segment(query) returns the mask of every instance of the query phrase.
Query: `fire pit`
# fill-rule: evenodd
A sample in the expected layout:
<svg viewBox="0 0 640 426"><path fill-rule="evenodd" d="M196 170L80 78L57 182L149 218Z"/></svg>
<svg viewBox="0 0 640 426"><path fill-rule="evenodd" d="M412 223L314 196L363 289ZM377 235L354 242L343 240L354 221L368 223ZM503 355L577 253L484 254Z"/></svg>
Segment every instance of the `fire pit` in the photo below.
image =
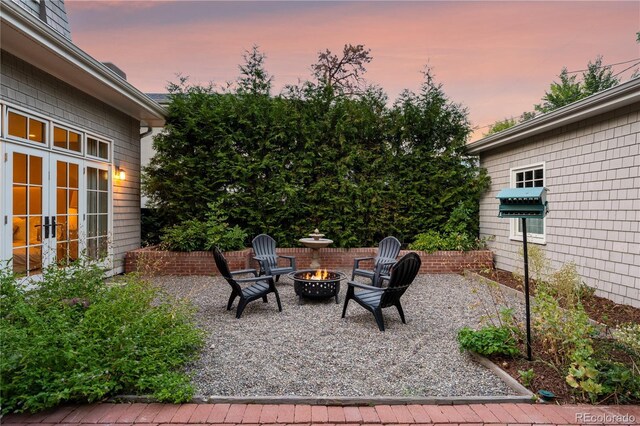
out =
<svg viewBox="0 0 640 426"><path fill-rule="evenodd" d="M294 289L296 294L299 298L299 303L302 303L302 298L319 299L326 299L334 296L336 304L338 303L338 295L340 288L340 281L346 278L345 273L323 270L316 270L310 269L308 270L302 270L289 273L288 275L294 282Z"/></svg>

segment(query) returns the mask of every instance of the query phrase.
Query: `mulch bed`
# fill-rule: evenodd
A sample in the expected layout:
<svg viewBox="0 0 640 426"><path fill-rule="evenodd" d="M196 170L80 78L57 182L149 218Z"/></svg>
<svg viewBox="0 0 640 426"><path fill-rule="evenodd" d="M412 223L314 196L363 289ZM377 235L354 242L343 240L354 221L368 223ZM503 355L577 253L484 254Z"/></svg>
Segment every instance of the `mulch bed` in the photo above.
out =
<svg viewBox="0 0 640 426"><path fill-rule="evenodd" d="M528 361L525 357L519 358L493 357L492 361L524 385L520 371L534 370L534 378L528 388L534 392L544 389L553 392L557 397L557 402L567 404L576 402L575 395L572 390L567 384L565 378L566 372L557 370L551 363L544 360L544 353L534 340L532 347L533 361ZM632 322L640 323L640 309L631 306L618 304L610 300L593 295L587 295L583 300L583 305L590 318L610 327L615 327L621 324ZM478 274L516 290L523 291L524 286L522 281L514 277L512 273L507 271L497 269L492 271L479 271ZM531 293L535 294L535 281L531 280L530 285ZM617 401L606 401L606 403L614 403ZM615 354L611 352L611 356L615 358ZM527 350L523 346L523 352ZM608 346L605 342L601 343Z"/></svg>

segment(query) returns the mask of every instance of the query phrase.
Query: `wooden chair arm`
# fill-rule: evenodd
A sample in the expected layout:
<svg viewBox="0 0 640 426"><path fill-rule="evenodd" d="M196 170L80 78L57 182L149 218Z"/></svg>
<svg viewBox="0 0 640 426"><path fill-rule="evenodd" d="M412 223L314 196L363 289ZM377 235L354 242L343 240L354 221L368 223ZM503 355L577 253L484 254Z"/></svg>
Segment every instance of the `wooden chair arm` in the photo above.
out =
<svg viewBox="0 0 640 426"><path fill-rule="evenodd" d="M239 279L234 280L238 283L256 282L258 281L274 279L271 275L265 275L263 276L258 276L249 278Z"/></svg>
<svg viewBox="0 0 640 426"><path fill-rule="evenodd" d="M235 276L235 275L252 273L254 276L258 276L258 274L256 270L254 269L242 269L244 270L239 270L230 272L231 276Z"/></svg>

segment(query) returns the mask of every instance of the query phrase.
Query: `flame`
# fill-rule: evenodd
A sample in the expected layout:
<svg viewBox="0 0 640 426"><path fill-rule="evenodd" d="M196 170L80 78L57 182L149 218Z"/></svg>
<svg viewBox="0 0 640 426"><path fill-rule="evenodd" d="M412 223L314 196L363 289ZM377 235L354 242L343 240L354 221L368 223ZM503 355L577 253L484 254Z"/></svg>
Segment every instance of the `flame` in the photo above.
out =
<svg viewBox="0 0 640 426"><path fill-rule="evenodd" d="M329 275L329 273L326 268L323 270L316 270L314 274L308 273L306 274L305 279L312 280L324 280L328 279Z"/></svg>

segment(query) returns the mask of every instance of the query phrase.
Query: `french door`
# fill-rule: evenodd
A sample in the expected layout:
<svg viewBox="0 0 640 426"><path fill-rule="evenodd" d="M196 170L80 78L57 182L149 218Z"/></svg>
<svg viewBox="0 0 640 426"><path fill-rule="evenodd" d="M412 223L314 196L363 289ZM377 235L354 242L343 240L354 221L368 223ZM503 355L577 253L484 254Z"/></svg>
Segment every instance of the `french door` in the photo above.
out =
<svg viewBox="0 0 640 426"><path fill-rule="evenodd" d="M42 269L54 264L63 267L77 259L84 253L95 260L107 254L109 227L109 164L95 163L84 159L10 143L4 142L4 158L2 182L2 213L5 225L2 237L2 259L9 259L13 272L21 276L41 275Z"/></svg>

